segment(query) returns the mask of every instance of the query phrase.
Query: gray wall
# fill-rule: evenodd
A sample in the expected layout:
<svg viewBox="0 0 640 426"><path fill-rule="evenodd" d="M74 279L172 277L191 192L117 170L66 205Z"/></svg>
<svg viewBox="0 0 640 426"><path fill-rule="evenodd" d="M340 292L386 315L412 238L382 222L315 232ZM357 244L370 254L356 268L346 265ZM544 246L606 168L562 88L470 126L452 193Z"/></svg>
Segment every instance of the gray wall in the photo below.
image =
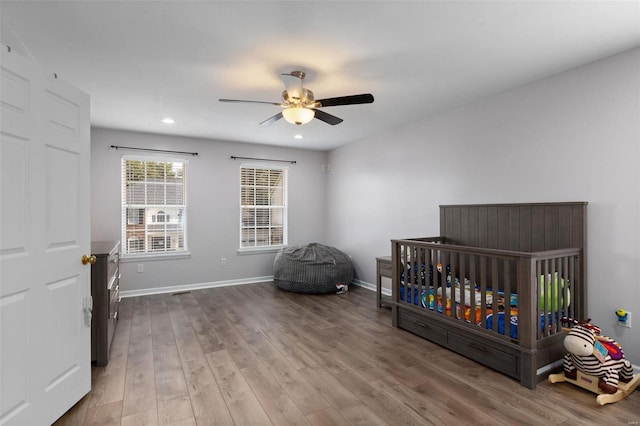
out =
<svg viewBox="0 0 640 426"><path fill-rule="evenodd" d="M390 254L390 238L438 236L438 205L460 203L565 201L588 201L588 246L589 314L604 333L620 340L631 362L640 363L640 181L640 49L635 49L436 116L331 151L329 155L328 212L327 218L328 242L352 254L358 279L375 283L375 257ZM615 325L614 311L621 306L634 314L634 328L628 329Z"/></svg>
<svg viewBox="0 0 640 426"><path fill-rule="evenodd" d="M110 145L118 145L158 149L199 152L199 156L181 156L188 159L188 241L191 257L187 259L140 261L122 264L121 290L130 292L172 286L214 283L220 284L246 281L256 278L272 276L275 253L238 254L239 238L239 160L229 159L231 155L276 159L297 160L296 164L289 165L289 244L300 244L314 241L323 242L325 235L326 173L321 170L328 154L318 151L269 147L260 145L237 143L93 128L92 133L91 173L92 203L92 241L120 240L120 160L123 155L140 155L140 152L110 149ZM137 273L137 263L144 264L144 273ZM221 257L227 258L227 266L221 266Z"/></svg>

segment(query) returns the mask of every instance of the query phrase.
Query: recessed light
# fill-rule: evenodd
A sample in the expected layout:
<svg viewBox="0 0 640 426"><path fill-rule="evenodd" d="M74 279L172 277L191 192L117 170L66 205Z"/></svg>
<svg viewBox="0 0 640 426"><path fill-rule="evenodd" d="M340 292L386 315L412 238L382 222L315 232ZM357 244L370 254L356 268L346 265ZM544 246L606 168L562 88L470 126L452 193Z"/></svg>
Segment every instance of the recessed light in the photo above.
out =
<svg viewBox="0 0 640 426"><path fill-rule="evenodd" d="M296 139L303 139L303 135L299 134L297 134L293 137Z"/></svg>
<svg viewBox="0 0 640 426"><path fill-rule="evenodd" d="M175 120L171 118L164 118L162 121L163 123L168 124L174 124L175 122Z"/></svg>

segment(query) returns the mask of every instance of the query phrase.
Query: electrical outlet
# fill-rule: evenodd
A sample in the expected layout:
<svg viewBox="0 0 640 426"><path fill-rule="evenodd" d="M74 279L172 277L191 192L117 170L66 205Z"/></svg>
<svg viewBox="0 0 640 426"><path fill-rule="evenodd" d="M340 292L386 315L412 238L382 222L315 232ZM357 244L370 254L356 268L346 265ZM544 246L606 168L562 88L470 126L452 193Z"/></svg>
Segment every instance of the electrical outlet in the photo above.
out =
<svg viewBox="0 0 640 426"><path fill-rule="evenodd" d="M137 264L137 271L138 273L142 273L144 272L144 268L143 264Z"/></svg>
<svg viewBox="0 0 640 426"><path fill-rule="evenodd" d="M227 259L224 257L222 257L220 262L221 266L226 266L227 264Z"/></svg>
<svg viewBox="0 0 640 426"><path fill-rule="evenodd" d="M629 313L627 310L626 315L627 313L626 321L624 321L618 320L618 325L623 327L630 328L631 328L631 320L632 316L630 311Z"/></svg>

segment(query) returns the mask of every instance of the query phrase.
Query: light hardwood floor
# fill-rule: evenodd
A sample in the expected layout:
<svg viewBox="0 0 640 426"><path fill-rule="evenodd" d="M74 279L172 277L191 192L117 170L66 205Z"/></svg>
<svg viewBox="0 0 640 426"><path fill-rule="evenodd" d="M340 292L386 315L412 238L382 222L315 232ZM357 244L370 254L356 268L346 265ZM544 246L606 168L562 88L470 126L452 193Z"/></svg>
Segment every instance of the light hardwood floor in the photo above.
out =
<svg viewBox="0 0 640 426"><path fill-rule="evenodd" d="M375 293L354 286L344 295L303 295L280 291L272 282L195 291L183 294L145 296L123 300L110 361L106 367L93 367L93 390L54 425L273 425L293 424L316 425L498 425L549 424L638 425L640 421L640 391L623 401L600 407L595 404L595 395L565 383L551 385L545 382L530 390L511 379L404 331L392 328L389 309L375 309Z"/></svg>

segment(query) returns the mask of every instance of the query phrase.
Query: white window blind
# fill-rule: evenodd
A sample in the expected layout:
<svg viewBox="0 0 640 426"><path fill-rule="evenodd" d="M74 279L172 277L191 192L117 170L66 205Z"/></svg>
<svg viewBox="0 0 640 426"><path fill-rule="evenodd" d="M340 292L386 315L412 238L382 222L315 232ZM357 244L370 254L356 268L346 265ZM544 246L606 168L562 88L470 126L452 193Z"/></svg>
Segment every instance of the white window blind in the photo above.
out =
<svg viewBox="0 0 640 426"><path fill-rule="evenodd" d="M240 248L249 249L287 245L287 169L272 167L256 167L248 165L241 165L240 170Z"/></svg>
<svg viewBox="0 0 640 426"><path fill-rule="evenodd" d="M186 194L186 160L175 160L123 157L121 166L122 174L122 238L124 255L147 254L159 254L187 251L186 215L187 211Z"/></svg>

